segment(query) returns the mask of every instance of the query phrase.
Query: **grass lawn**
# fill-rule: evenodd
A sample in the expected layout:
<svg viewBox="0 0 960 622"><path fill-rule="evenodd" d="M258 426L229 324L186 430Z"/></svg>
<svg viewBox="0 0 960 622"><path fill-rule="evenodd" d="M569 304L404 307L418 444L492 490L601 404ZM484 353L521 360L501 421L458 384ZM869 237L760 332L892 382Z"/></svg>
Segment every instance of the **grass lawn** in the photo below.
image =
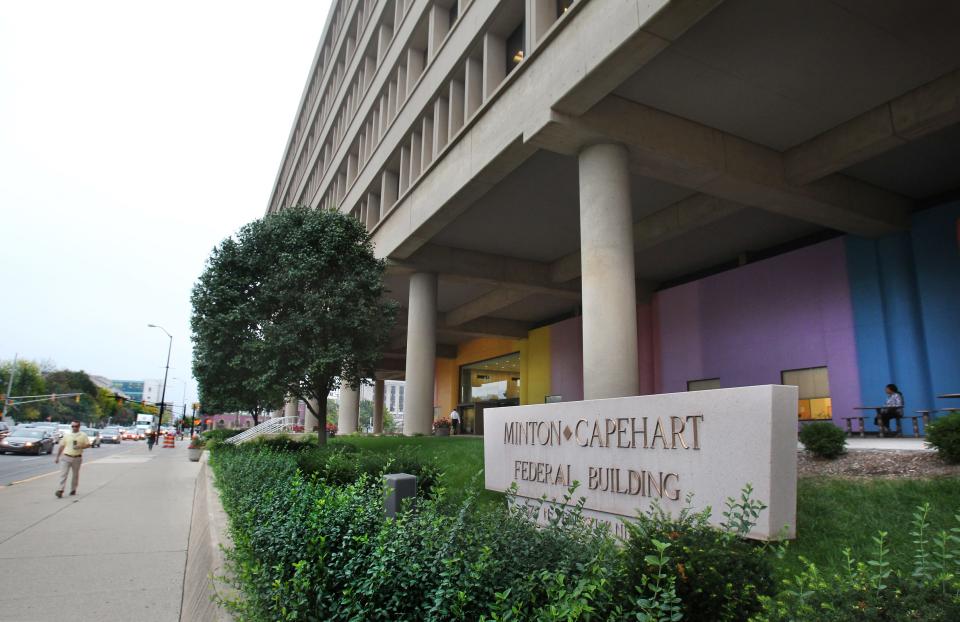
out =
<svg viewBox="0 0 960 622"><path fill-rule="evenodd" d="M800 555L816 563L822 571L829 573L843 568L843 548L849 546L856 558L866 561L876 548L871 538L881 529L888 532L894 567L908 568L914 552L910 530L916 507L927 500L932 506L930 520L934 529L960 527L954 515L960 512L960 478L947 478L920 480L888 480L854 481L825 478L821 480L805 478L800 481L798 489L798 539L790 545L788 556L781 567L789 573L801 568ZM483 441L475 437L358 437L332 441L350 443L364 449L377 452L392 452L403 446L415 448L416 452L435 459L445 469L444 484L452 495L471 486L483 489ZM498 503L503 495L483 490L479 498L484 503Z"/></svg>

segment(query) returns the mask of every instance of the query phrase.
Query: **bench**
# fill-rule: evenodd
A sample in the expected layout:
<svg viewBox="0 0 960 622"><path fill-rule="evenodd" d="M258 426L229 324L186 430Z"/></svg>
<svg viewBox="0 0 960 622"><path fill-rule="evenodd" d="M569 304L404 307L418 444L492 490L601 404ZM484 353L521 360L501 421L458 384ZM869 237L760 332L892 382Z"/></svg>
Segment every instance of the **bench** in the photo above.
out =
<svg viewBox="0 0 960 622"><path fill-rule="evenodd" d="M859 422L859 437L865 437L865 425L864 421L865 417L864 415L851 415L842 417L846 423L846 431L849 437L855 433L852 427L852 421L855 420Z"/></svg>
<svg viewBox="0 0 960 622"><path fill-rule="evenodd" d="M904 424L904 420L909 420L912 424L914 438L920 438L920 421L922 421L924 426L924 431L930 422L930 414L938 411L924 410L918 410L916 415L905 415L891 419L892 422L896 421L896 432L901 435L903 434ZM865 415L852 415L842 417L846 422L846 432L851 437L854 433L852 423L855 419L859 423L858 433L860 437L865 437Z"/></svg>

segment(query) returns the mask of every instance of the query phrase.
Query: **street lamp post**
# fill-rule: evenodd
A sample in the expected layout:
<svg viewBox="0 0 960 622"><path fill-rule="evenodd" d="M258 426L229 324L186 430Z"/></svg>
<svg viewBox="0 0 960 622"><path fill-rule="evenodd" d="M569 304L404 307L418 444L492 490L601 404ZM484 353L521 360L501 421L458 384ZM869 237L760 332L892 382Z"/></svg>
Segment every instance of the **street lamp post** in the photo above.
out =
<svg viewBox="0 0 960 622"><path fill-rule="evenodd" d="M165 393L169 369L170 355L172 347L172 335L164 328L158 325L152 324L148 324L148 327L158 328L164 332L169 338L168 346L168 350L166 362L164 379L161 398L161 402L157 425L156 428L156 438L159 442L159 434L160 426L164 412L165 400Z"/></svg>

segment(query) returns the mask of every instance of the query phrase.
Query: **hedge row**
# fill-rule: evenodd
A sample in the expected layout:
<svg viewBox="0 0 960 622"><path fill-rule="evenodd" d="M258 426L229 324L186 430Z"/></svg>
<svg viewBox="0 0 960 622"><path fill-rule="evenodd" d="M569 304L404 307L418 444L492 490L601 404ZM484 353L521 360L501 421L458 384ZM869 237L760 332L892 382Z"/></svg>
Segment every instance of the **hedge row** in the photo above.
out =
<svg viewBox="0 0 960 622"><path fill-rule="evenodd" d="M381 474L397 465L348 446L318 448L280 441L238 449L224 445L215 451L212 462L236 548L229 552L231 569L242 596L228 604L239 619L259 621L292 620L713 620L960 620L960 527L934 536L919 514L918 529L926 551L922 567L898 570L885 561L882 540L878 559L851 563L848 577L821 577L814 567L778 586L772 565L776 551L742 539L763 506L746 495L728 504L723 529L709 527L706 514L687 511L673 517L654 509L628 527L630 538L624 543L584 520L572 493L557 505L478 508L471 497L456 507L444 502L438 466L405 454L403 469L433 481L415 507L394 519L384 519ZM544 512L550 517L546 526L536 527L532 516Z"/></svg>

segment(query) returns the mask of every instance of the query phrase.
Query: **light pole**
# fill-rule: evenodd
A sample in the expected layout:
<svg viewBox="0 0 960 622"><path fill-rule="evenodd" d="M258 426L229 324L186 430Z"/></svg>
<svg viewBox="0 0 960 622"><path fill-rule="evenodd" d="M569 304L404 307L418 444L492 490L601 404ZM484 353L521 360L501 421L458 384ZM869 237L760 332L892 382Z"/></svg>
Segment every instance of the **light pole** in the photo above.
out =
<svg viewBox="0 0 960 622"><path fill-rule="evenodd" d="M172 347L172 335L164 328L158 325L152 324L148 324L148 327L154 328L158 328L164 332L169 338L168 348L162 392L160 409L156 429L156 438L159 442L159 431L164 411L165 401L165 393L169 368L170 354Z"/></svg>

